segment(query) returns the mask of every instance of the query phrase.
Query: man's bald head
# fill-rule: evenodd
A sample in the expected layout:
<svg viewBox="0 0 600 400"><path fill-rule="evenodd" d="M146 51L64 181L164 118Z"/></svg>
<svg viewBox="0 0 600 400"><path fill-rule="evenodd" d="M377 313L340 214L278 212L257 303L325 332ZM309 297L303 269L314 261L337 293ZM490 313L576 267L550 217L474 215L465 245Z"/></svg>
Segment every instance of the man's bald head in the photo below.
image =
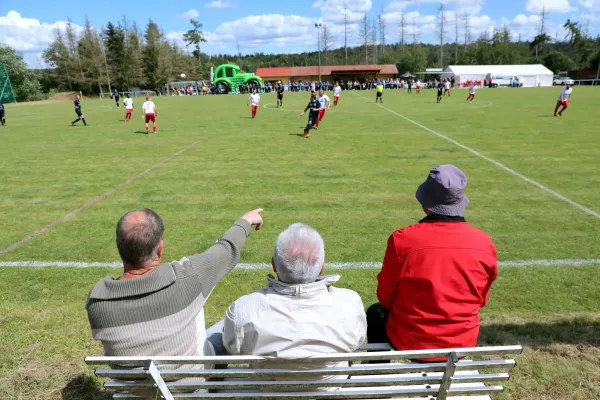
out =
<svg viewBox="0 0 600 400"><path fill-rule="evenodd" d="M157 255L157 251L164 234L164 227L162 219L157 213L150 209L144 209L131 211L122 216L117 224L116 235L116 241L119 253L123 261L130 266L136 268L142 268L146 263L155 259Z"/></svg>

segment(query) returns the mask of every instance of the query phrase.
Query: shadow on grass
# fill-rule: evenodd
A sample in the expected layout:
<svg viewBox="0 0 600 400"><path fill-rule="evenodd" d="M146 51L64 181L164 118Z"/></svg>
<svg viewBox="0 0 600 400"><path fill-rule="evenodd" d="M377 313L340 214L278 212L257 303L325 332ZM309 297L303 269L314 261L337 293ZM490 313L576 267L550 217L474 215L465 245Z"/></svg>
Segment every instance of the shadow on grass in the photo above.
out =
<svg viewBox="0 0 600 400"><path fill-rule="evenodd" d="M112 399L112 393L103 390L99 381L95 380L92 376L84 374L80 374L69 382L61 391L61 400L105 400Z"/></svg>
<svg viewBox="0 0 600 400"><path fill-rule="evenodd" d="M520 344L529 346L533 348L555 344L586 345L600 348L600 320L580 319L574 319L548 323L538 323L508 324L504 323L496 324L482 325L480 332L479 341L481 345L507 345Z"/></svg>

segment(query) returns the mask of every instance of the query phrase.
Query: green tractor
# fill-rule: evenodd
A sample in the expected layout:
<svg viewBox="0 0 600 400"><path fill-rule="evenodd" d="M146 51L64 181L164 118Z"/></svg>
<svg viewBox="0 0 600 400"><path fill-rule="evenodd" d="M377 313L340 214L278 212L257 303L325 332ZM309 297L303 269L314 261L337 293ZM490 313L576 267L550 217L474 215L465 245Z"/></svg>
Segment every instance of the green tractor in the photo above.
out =
<svg viewBox="0 0 600 400"><path fill-rule="evenodd" d="M249 91L259 88L262 84L262 79L259 77L251 73L240 73L240 67L230 64L224 64L217 67L214 72L214 85L216 86L218 94L226 94L238 88L243 84L247 87Z"/></svg>

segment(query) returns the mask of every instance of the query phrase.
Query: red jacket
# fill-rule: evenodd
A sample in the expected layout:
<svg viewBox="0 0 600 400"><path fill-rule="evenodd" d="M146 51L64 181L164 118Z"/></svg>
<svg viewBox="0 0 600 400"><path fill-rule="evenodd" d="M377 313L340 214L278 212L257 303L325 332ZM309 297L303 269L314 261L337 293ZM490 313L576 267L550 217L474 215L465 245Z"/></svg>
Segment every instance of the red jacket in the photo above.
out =
<svg viewBox="0 0 600 400"><path fill-rule="evenodd" d="M461 217L428 216L418 223L394 232L389 238L382 270L378 276L377 296L381 304L390 311L387 326L387 333L392 345L400 350L432 349L476 346L479 330L479 308L485 306L490 288L497 275L497 257L495 245L486 233L470 225Z"/></svg>

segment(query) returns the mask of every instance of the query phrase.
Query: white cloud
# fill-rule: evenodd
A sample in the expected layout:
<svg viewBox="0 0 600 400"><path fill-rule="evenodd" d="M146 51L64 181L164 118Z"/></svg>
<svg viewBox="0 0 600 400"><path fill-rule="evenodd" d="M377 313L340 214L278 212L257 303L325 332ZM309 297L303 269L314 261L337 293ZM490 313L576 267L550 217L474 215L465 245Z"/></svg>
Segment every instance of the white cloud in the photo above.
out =
<svg viewBox="0 0 600 400"><path fill-rule="evenodd" d="M579 0L578 3L580 6L590 11L600 11L600 0Z"/></svg>
<svg viewBox="0 0 600 400"><path fill-rule="evenodd" d="M21 14L15 11L9 11L6 16L0 16L0 41L14 48L18 51L25 53L39 53L44 50L53 41L54 37L53 31L58 28L64 31L66 25L66 21L58 21L50 24L41 22L37 19L23 17ZM74 27L77 32L81 31L83 28L74 24Z"/></svg>
<svg viewBox="0 0 600 400"><path fill-rule="evenodd" d="M199 17L200 13L195 9L191 9L186 12L182 14L179 15L180 18L187 19L195 19Z"/></svg>
<svg viewBox="0 0 600 400"><path fill-rule="evenodd" d="M463 14L466 12L470 15L480 14L483 4L485 0L398 0L390 2L386 9L389 12L399 12L410 7L413 8L419 5L426 4L432 4L436 5L443 4L448 7L451 7L457 10L459 14Z"/></svg>
<svg viewBox="0 0 600 400"><path fill-rule="evenodd" d="M208 3L205 6L205 8L235 8L239 5L238 4L234 2L225 0L215 0Z"/></svg>
<svg viewBox="0 0 600 400"><path fill-rule="evenodd" d="M571 5L570 0L528 0L525 7L526 11L533 13L540 13L543 11L550 13L566 13L571 12L577 9Z"/></svg>

